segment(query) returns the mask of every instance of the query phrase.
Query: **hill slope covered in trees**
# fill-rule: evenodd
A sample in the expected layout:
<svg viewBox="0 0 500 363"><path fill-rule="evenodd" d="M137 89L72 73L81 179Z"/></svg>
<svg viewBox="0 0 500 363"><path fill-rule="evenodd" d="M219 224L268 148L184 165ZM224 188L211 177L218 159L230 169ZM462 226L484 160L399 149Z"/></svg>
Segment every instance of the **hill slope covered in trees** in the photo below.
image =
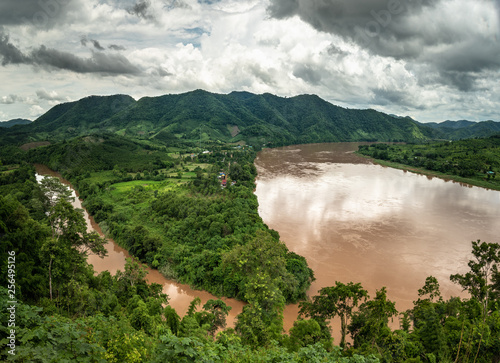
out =
<svg viewBox="0 0 500 363"><path fill-rule="evenodd" d="M453 121L448 120L440 123L427 123L422 125L433 128L436 131L435 138L455 140L480 137L488 137L500 133L500 122L496 122L491 120L478 122L469 121L465 120Z"/></svg>
<svg viewBox="0 0 500 363"><path fill-rule="evenodd" d="M25 119L20 119L20 118L18 119L14 119L7 121L0 121L0 128L9 128L16 125L24 125L29 124L33 121Z"/></svg>
<svg viewBox="0 0 500 363"><path fill-rule="evenodd" d="M314 95L304 95L288 98L284 98L269 94L258 95L245 92L233 92L226 95L197 90L188 93L155 97L145 97L136 101L129 96L119 95L101 97L92 96L73 102L57 105L29 125L6 131L0 138L1 144L46 140L55 141L93 133L108 132L139 139L151 139L168 143L205 140L218 140L222 142L237 142L242 140L253 145L265 144L278 145L301 143L349 141L418 141L433 137L433 130L417 123L410 118L398 118L373 110L358 110L342 108L329 103Z"/></svg>

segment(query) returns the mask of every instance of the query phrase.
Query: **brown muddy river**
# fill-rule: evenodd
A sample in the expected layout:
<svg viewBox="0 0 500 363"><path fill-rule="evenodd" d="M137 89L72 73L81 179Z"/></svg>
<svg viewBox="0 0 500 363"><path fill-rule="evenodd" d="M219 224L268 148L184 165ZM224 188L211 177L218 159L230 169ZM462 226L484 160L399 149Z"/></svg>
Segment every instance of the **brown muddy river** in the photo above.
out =
<svg viewBox="0 0 500 363"><path fill-rule="evenodd" d="M262 150L256 160L258 175L256 193L259 203L259 213L268 226L278 231L289 248L306 258L316 277L308 295L313 296L322 287L335 285L335 281L358 282L374 296L376 290L386 285L389 299L396 302L399 312L410 308L427 276L432 275L438 278L444 298L461 294L460 288L449 281L449 274L466 271L471 249L471 241L479 239L489 242L500 242L500 192L488 190L375 165L354 154L358 144L352 143L304 145ZM189 302L198 295L203 303L215 296L203 291L198 291L166 279L156 270L148 269L147 281L161 283L169 297L169 302L182 318L187 310ZM90 255L89 260L97 272L124 270L125 258L130 255L111 240L107 243L108 257L101 259ZM296 319L298 309L296 305L289 305L284 311L284 327L288 330ZM231 299L223 300L232 307L227 326L233 326L236 315L240 313L244 303ZM37 166L37 173L44 175L61 176L42 166ZM98 225L86 215L88 226L100 232ZM334 336L338 342L338 330L334 324ZM78 198L74 207L82 208Z"/></svg>
<svg viewBox="0 0 500 363"><path fill-rule="evenodd" d="M461 289L449 281L450 274L465 272L471 255L471 241L479 239L488 242L500 242L500 192L470 186L376 165L352 153L358 146L356 143L303 145L263 150L256 160L258 175L256 194L259 202L259 214L270 228L277 230L289 249L305 257L317 277L308 294L313 296L320 288L340 282L359 282L373 297L377 288L387 287L389 299L396 302L396 307L400 312L412 307L412 302L418 298L417 290L422 287L427 276L432 275L438 279L444 298L460 295Z"/></svg>

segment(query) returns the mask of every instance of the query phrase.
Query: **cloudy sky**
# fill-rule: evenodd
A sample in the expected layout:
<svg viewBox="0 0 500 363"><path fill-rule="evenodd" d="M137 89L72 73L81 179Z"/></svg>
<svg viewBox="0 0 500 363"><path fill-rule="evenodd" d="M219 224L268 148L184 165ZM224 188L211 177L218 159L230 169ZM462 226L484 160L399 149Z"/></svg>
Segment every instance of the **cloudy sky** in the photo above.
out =
<svg viewBox="0 0 500 363"><path fill-rule="evenodd" d="M135 98L204 89L211 92L226 93L236 90L291 96L299 94L315 94L332 103L351 108L371 108L388 113L411 116L423 122L465 119L500 121L500 0L0 0L0 120L19 118L35 119L56 104L94 95L128 94Z"/></svg>

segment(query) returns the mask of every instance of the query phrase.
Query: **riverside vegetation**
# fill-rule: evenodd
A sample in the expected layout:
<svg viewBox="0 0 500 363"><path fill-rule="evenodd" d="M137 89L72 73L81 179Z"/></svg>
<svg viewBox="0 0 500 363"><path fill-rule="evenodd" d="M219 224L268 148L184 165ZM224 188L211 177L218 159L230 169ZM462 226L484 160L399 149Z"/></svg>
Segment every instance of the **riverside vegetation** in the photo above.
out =
<svg viewBox="0 0 500 363"><path fill-rule="evenodd" d="M84 246L100 254L102 244L96 236L86 236L82 215L74 211L64 197L50 201L46 192L60 190L56 183L35 183L33 168L27 164L1 174L0 202L2 250L16 252L17 298L21 302L16 309L18 347L14 357L2 350L2 359L18 361L123 361L130 362L153 361L229 361L238 362L271 361L324 362L328 361L359 362L394 361L467 361L490 362L497 360L499 355L500 318L498 308L499 275L497 269L499 246L493 243L473 242L474 260L469 262L470 272L451 277L470 292L470 299L453 298L445 301L441 298L437 281L430 276L426 281L412 310L399 314L382 287L371 300L360 284L337 282L334 286L322 289L319 295L301 303L301 317L287 335L282 333L281 314L284 304L281 277L272 278L270 270L275 269L280 256L273 255L271 260L263 259L262 248L276 241L258 231L245 252L240 245L236 254L227 257L259 264L260 270L249 276L244 297L249 303L238 319L235 330L227 329L215 334L218 329L223 328L228 308L221 300L213 300L201 307L196 299L182 319L168 304L168 297L161 293L161 285L147 285L139 262L128 261L124 270L112 277L107 271L95 276L80 247ZM342 319L342 349L332 344L328 320L335 317ZM6 319L7 289L1 288L2 319ZM401 328L393 331L388 327L389 319L400 316ZM53 236L52 221L65 221L59 229L57 236ZM240 272L252 265L240 262ZM352 338L352 345L344 341L348 333ZM4 324L2 335L7 336Z"/></svg>
<svg viewBox="0 0 500 363"><path fill-rule="evenodd" d="M388 144L360 145L358 153L372 157L382 163L389 166L411 170L448 178L467 183L493 189L500 190L500 134L484 138L468 139L456 141L448 141L430 142L422 144Z"/></svg>
<svg viewBox="0 0 500 363"><path fill-rule="evenodd" d="M253 148L215 138L191 126L193 131L142 133L139 121L125 130L110 130L105 122L98 131L94 126L85 131L85 123L72 118L72 128L58 127L69 119L56 121L75 104L53 108L38 125L14 126L23 141L39 141L48 137L44 146L19 148L6 133L0 156L0 233L2 257L14 250L16 262L16 356L6 350L8 331L4 323L1 328L2 360L28 362L65 361L100 362L481 362L500 362L500 312L498 302L500 290L500 245L474 240L468 272L449 277L470 294L468 298L442 299L437 280L430 275L424 282L412 309L399 313L382 286L372 298L359 283L336 283L307 300L305 293L314 277L304 258L289 251L279 239L279 235L264 224L257 213L257 200L253 193L256 171L253 163L262 135L252 135ZM68 195L56 180L49 179L37 184L31 163L42 163L62 173L76 188L85 202L85 206L106 233L131 252L137 259L127 261L124 272L96 274L86 260L87 253L104 254L104 240L94 233L87 233L82 213L72 208ZM225 318L229 309L222 300L210 300L203 306L195 298L183 318L170 306L160 284L146 284L142 262L158 269L165 275L221 296L235 297L248 303L238 317L234 328L225 328ZM1 258L0 316L3 323L8 319L7 258ZM283 331L283 309L286 303L299 301L300 314L288 334ZM112 102L99 111L107 117L123 110L135 115L133 99L119 98L125 102L119 108ZM341 320L341 341L333 342L329 323L332 318ZM245 102L268 101L274 97L254 98L248 94L237 94ZM412 125L402 137L407 141L413 139L419 126ZM388 322L393 319L399 319L399 329L391 329ZM493 162L484 170L498 171L498 165ZM19 131L24 127L38 127L37 132ZM388 151L392 146L378 146L378 151ZM66 132L82 134L71 138ZM499 160L494 151L491 160ZM52 128L42 126L50 121Z"/></svg>

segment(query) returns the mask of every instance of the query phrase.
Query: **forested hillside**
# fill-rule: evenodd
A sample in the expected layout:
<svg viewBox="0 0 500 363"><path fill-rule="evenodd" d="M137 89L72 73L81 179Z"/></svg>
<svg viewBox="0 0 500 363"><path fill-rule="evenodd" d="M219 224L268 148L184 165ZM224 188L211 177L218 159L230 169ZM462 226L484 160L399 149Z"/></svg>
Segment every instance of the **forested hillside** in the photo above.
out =
<svg viewBox="0 0 500 363"><path fill-rule="evenodd" d="M0 360L27 362L369 362L500 362L500 272L500 247L497 243L474 241L467 273L449 276L469 294L468 298L443 299L436 279L429 275L411 309L399 313L382 285L373 297L357 282L335 282L309 298L305 295L314 277L305 259L289 250L276 232L268 228L259 216L255 188L256 171L253 161L260 146L329 141L425 141L436 136L436 132L408 118L393 117L371 110L350 110L334 106L311 94L289 98L238 92L223 96L197 90L186 94L144 98L137 101L128 96L88 97L80 101L58 105L30 125L16 126L0 134L0 320ZM500 137L485 139L415 145L378 144L361 148L361 152L375 157L498 183ZM114 277L107 271L96 275L87 261L88 254L104 255L103 238L87 231L81 210L72 209L71 198L57 179L35 180L34 163L43 164L59 172L72 183L84 201L84 205L106 234L135 256ZM210 300L202 306L196 298L182 318L169 304L161 286L146 284L143 263L159 270L165 276L220 296L234 297L247 302L232 328L226 328L225 320L230 308L220 299ZM299 314L290 332L283 331L283 308L289 302L299 302ZM340 341L332 341L331 319L341 320ZM399 328L390 328L393 318Z"/></svg>
<svg viewBox="0 0 500 363"><path fill-rule="evenodd" d="M0 128L9 128L16 125L23 125L30 124L32 121L25 119L14 119L12 120L0 122Z"/></svg>
<svg viewBox="0 0 500 363"><path fill-rule="evenodd" d="M0 231L2 258L0 264L1 278L0 296L1 344L0 358L4 361L31 362L61 362L65 361L104 362L425 362L498 362L500 358L500 313L498 309L500 247L497 243L472 242L473 257L465 274L457 274L450 277L470 294L468 299L452 298L444 301L436 279L429 275L419 292L413 308L405 312L398 312L382 286L371 298L359 283L340 283L321 289L318 295L300 303L300 315L287 335L282 330L283 297L277 292L280 281L265 275L281 263L273 248L264 255L252 252L264 243L276 243L269 234L266 238L261 231L255 235L255 245L246 251L242 248L227 256L227 262L235 261L241 272L248 268L258 272L249 280L246 299L249 303L238 317L235 328L224 329L228 307L220 300L211 300L202 306L196 298L182 318L168 304L168 297L161 292L161 286L144 282L145 273L139 262L128 261L124 270L112 276L107 272L96 275L86 261L86 253L102 254L102 240L94 234L86 233L81 212L73 210L57 182L49 180L40 184L35 182L33 167L24 164L0 173ZM341 341L332 344L330 318L342 320ZM389 327L390 319L399 319L401 328L393 330ZM48 193L60 190L58 199L49 198ZM13 300L18 301L12 313Z"/></svg>
<svg viewBox="0 0 500 363"><path fill-rule="evenodd" d="M74 102L64 103L55 106L30 124L4 130L0 135L0 145L22 143L45 140L62 140L77 136L90 134L94 130L100 132L106 130L100 125L112 116L123 109L135 103L135 100L129 96L119 95L102 97L96 96L90 96Z"/></svg>
<svg viewBox="0 0 500 363"><path fill-rule="evenodd" d="M47 140L56 141L92 133L108 132L137 139L182 145L186 142L206 141L233 142L243 141L254 146L267 145L273 146L298 143L349 141L408 141L423 140L433 137L433 130L417 123L409 118L398 118L372 110L352 110L333 105L313 95L304 95L288 98L284 98L268 94L257 95L245 92L233 92L226 95L198 90L182 94L140 98L137 102L128 96L120 95L101 97L91 96L75 102L61 104L54 107L31 124L7 131L0 136L0 144Z"/></svg>
<svg viewBox="0 0 500 363"><path fill-rule="evenodd" d="M454 140L457 140L471 138L484 138L500 133L500 122L489 121L473 122L465 120L460 121L446 121L439 123L430 123L422 124L436 130L435 138Z"/></svg>

